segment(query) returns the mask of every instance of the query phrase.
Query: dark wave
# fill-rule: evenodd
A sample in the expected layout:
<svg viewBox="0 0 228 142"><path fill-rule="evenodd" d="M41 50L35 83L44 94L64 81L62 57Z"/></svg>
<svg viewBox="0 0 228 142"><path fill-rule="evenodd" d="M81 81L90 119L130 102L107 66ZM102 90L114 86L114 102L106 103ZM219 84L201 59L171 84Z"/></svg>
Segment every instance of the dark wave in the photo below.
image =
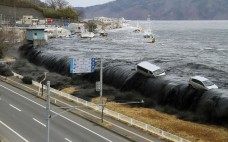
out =
<svg viewBox="0 0 228 142"><path fill-rule="evenodd" d="M161 110L167 112L173 113L184 119L195 121L216 123L217 124L228 124L228 94L227 90L223 90L219 89L206 91L199 91L188 86L188 84L173 81L163 77L154 78L146 77L142 75L137 73L132 65L126 64L121 64L107 63L106 61L103 73L104 78L104 83L108 85L112 86L122 91L136 91L142 94L146 98L145 102L147 103L146 106L152 106ZM37 65L42 66L51 71L64 75L69 75L69 60L67 56L52 55L42 52L42 50L34 48L30 45L25 45L20 47L20 51L22 56L27 58L31 62ZM88 74L85 76L88 80L95 81L99 79L99 71L92 74ZM189 64L192 67L196 66L193 64ZM200 68L205 68L205 66L200 66ZM132 95L136 95L133 92Z"/></svg>

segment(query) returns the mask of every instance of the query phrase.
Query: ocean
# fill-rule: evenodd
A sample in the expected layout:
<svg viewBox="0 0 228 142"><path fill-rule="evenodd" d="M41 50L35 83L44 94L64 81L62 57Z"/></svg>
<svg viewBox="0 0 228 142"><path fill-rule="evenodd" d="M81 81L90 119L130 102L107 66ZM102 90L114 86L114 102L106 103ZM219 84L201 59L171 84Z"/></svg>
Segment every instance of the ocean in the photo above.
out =
<svg viewBox="0 0 228 142"><path fill-rule="evenodd" d="M142 61L148 61L157 65L164 69L166 72L166 78L179 81L184 83L188 82L190 76L199 75L206 77L216 84L222 89L228 89L228 33L228 21L151 21L152 31L157 41L153 44L144 42L142 34L133 33L134 28L136 27L137 23L145 29L149 26L147 21L130 21L128 26L121 29L116 29L108 31L108 37L102 38L99 37L91 39L83 39L77 38L67 39L61 38L49 40L47 46L44 50L49 53L63 56L80 57L95 57L99 58L102 56L106 62L115 62L119 64L129 64L133 66Z"/></svg>
<svg viewBox="0 0 228 142"><path fill-rule="evenodd" d="M209 122L219 124L228 124L228 65L228 40L225 39L228 37L228 21L151 21L152 30L156 39L156 43L145 43L142 34L137 34L132 31L136 28L137 21L130 21L129 25L123 28L108 31L108 37L98 37L91 39L82 39L77 37L69 38L62 38L50 39L47 46L41 48L28 44L21 46L19 50L22 56L32 63L40 67L35 67L23 61L18 60L13 69L20 74L28 76L32 76L35 80L41 81L42 75L44 71L42 67L49 71L47 76L51 83L52 87L59 89L72 85L77 85L80 91L74 92L72 95L88 100L97 96L95 89L95 82L99 80L99 62L96 63L96 68L94 73L77 75L70 75L69 57L80 58L96 58L97 61L102 57L104 62L103 77L103 81L105 85L104 95L109 96L114 96L116 101L122 100L127 101L134 101L144 99L143 107L149 107L157 108L161 111L174 114L183 119L201 122ZM159 66L166 71L166 76L153 78L144 76L136 72L136 65L142 61L148 61ZM188 81L190 76L200 75L209 79L217 85L220 89L211 89L207 91L198 90L193 88L188 85ZM139 21L140 25L145 29L149 26L147 21ZM61 74L61 76L53 74L53 72Z"/></svg>

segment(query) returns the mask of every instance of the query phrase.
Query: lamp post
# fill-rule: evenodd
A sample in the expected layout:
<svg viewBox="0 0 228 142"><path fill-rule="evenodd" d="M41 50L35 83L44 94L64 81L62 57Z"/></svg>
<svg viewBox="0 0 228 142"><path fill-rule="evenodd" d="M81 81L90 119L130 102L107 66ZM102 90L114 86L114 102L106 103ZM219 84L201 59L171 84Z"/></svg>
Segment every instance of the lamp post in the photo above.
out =
<svg viewBox="0 0 228 142"><path fill-rule="evenodd" d="M102 89L103 79L103 63L102 58L101 56L100 67L100 97L101 111L102 112L101 115L101 121L103 124L103 95L102 97L103 94L103 90L102 92L103 87Z"/></svg>
<svg viewBox="0 0 228 142"><path fill-rule="evenodd" d="M43 95L43 81L45 81L46 77L46 76L48 72L44 72L44 78L40 83L42 86L42 97ZM40 88L39 86L38 97L40 93Z"/></svg>
<svg viewBox="0 0 228 142"><path fill-rule="evenodd" d="M49 129L50 125L50 116L51 118L50 111L50 81L47 81L47 102L46 106L47 114L46 112L47 116L47 119L46 117L47 121L47 125L46 123L47 131L47 142L49 142L50 134L50 127Z"/></svg>
<svg viewBox="0 0 228 142"><path fill-rule="evenodd" d="M58 107L61 108L68 108L68 109L59 113L54 114L56 115L51 115L50 104L51 95L50 88L50 81L47 81L47 92L46 107L46 142L49 142L50 136L50 119L55 117L59 116L64 113L79 107L83 107L85 106L81 106L65 107Z"/></svg>

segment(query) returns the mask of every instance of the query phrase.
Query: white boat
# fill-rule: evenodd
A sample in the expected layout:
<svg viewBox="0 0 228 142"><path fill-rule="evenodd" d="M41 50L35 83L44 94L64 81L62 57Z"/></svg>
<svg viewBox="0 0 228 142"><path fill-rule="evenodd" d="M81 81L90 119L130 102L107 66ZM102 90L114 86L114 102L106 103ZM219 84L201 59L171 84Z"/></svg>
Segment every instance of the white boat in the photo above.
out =
<svg viewBox="0 0 228 142"><path fill-rule="evenodd" d="M137 23L136 29L132 32L137 33L143 33L144 31L142 27L140 26L138 22Z"/></svg>
<svg viewBox="0 0 228 142"><path fill-rule="evenodd" d="M83 38L92 38L96 35L92 32L89 32L85 30L86 31L81 32L80 37Z"/></svg>
<svg viewBox="0 0 228 142"><path fill-rule="evenodd" d="M155 42L155 38L153 34L151 28L151 24L149 16L147 20L148 22L148 28L145 32L143 36L145 42L150 43L154 43Z"/></svg>

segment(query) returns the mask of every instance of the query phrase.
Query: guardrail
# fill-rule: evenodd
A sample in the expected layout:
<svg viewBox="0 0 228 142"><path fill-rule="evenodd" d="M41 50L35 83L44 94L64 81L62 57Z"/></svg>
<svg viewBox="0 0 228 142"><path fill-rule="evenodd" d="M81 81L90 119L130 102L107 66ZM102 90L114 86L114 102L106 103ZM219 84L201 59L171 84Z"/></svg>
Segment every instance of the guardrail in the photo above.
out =
<svg viewBox="0 0 228 142"><path fill-rule="evenodd" d="M152 133L167 139L176 142L190 142L190 141L173 134L170 133L163 130L150 125L140 121L134 119L124 115L108 109L106 107L104 110L104 114L108 115L118 120L122 121L131 125L131 126L135 126L144 130ZM55 89L51 88L50 91L60 96L68 99L77 103L79 103L83 105L98 111L101 111L101 108L99 104L95 104L79 98L66 93L60 91ZM38 87L42 87L42 85L40 83L33 81L32 80L32 84ZM14 76L16 76L20 78L24 78L21 75L14 73ZM46 89L46 88L45 84L43 87Z"/></svg>

